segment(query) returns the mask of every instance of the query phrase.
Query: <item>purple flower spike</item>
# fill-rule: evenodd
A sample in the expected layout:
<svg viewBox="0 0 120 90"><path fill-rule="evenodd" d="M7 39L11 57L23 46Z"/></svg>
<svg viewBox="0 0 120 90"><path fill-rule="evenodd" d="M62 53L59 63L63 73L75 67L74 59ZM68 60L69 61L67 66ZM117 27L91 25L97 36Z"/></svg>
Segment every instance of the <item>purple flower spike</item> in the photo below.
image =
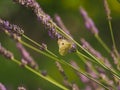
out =
<svg viewBox="0 0 120 90"><path fill-rule="evenodd" d="M113 18L110 16L111 12L108 5L107 0L104 0L104 5L107 16L108 20L111 20Z"/></svg>
<svg viewBox="0 0 120 90"><path fill-rule="evenodd" d="M80 8L80 13L82 14L84 21L85 19L85 24L86 28L90 30L93 34L98 34L98 30L91 18L88 16L86 11L81 7Z"/></svg>
<svg viewBox="0 0 120 90"><path fill-rule="evenodd" d="M39 66L38 68L38 65L30 55L28 51L27 53L27 50L23 47L21 43L18 42L17 44L17 48L18 48L21 54L22 58L21 63L22 61L22 66L27 64L33 68L34 69L38 70Z"/></svg>
<svg viewBox="0 0 120 90"><path fill-rule="evenodd" d="M102 54L93 48L85 39L81 39L81 41L83 48L87 49L88 51L99 59L103 61L108 67L111 67L111 65L108 59L102 56Z"/></svg>
<svg viewBox="0 0 120 90"><path fill-rule="evenodd" d="M58 26L63 29L64 32L72 37L68 29L66 28L59 15L56 14L55 16L55 20L56 20Z"/></svg>
<svg viewBox="0 0 120 90"><path fill-rule="evenodd" d="M13 60L14 56L12 52L11 52L6 49L0 44L0 54L1 54L8 59Z"/></svg>
<svg viewBox="0 0 120 90"><path fill-rule="evenodd" d="M14 34L18 36L22 36L24 33L24 32L19 26L12 24L11 25L8 21L2 20L0 17L0 28L4 29L4 31L8 31L9 33L13 35Z"/></svg>
<svg viewBox="0 0 120 90"><path fill-rule="evenodd" d="M36 1L37 0L12 0L22 5L24 5L24 6L32 9L36 15L39 21L41 21L41 23L45 25L45 26L49 31L48 32L50 37L58 39L60 36L61 35L57 33L56 30L55 24L54 26L53 23L50 22L53 22L52 18L50 16L44 12L40 6Z"/></svg>
<svg viewBox="0 0 120 90"><path fill-rule="evenodd" d="M1 82L0 85L0 90L6 90L6 88Z"/></svg>

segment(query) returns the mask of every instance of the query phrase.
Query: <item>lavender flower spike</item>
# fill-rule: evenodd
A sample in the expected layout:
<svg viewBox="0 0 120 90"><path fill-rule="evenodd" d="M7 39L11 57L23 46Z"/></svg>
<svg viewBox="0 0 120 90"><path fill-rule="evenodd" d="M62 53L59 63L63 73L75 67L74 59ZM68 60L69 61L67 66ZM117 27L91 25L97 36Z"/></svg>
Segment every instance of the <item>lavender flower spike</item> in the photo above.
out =
<svg viewBox="0 0 120 90"><path fill-rule="evenodd" d="M107 0L104 0L104 5L107 16L108 20L111 20L113 18L110 16L111 12L108 5Z"/></svg>
<svg viewBox="0 0 120 90"><path fill-rule="evenodd" d="M81 7L80 8L80 12L82 15L85 21L85 25L87 29L88 29L94 34L98 34L98 30L91 18L88 16L86 11Z"/></svg>
<svg viewBox="0 0 120 90"><path fill-rule="evenodd" d="M47 14L44 12L40 6L36 1L37 0L12 0L15 2L20 4L24 6L32 9L36 15L39 21L40 19L41 23L45 25L45 26L49 31L48 32L50 37L54 38L58 38L56 39L61 38L61 35L60 34L56 32L56 26L52 24L54 23L50 23L53 22L52 18Z"/></svg>
<svg viewBox="0 0 120 90"><path fill-rule="evenodd" d="M66 28L59 15L56 14L55 17L55 19L59 27L62 28L64 32L70 36L72 37L70 38L73 38L68 29ZM70 48L69 53L77 51L76 50L76 44L69 40L69 42L73 43L72 44L71 49Z"/></svg>
<svg viewBox="0 0 120 90"><path fill-rule="evenodd" d="M57 62L55 62L58 69L61 74L66 81L68 78L65 73L65 72L62 67L60 63L56 61Z"/></svg>
<svg viewBox="0 0 120 90"><path fill-rule="evenodd" d="M1 82L0 85L0 90L6 90L6 88Z"/></svg>
<svg viewBox="0 0 120 90"><path fill-rule="evenodd" d="M30 55L27 51L22 45L22 44L18 42L17 45L17 47L21 53L22 57L22 61L21 59L22 65L26 65L27 64L33 68L34 69L38 70L38 65L37 64Z"/></svg>
<svg viewBox="0 0 120 90"><path fill-rule="evenodd" d="M14 57L12 53L4 48L4 47L1 46L1 42L0 44L0 54L1 54L5 57L11 60L13 60Z"/></svg>
<svg viewBox="0 0 120 90"><path fill-rule="evenodd" d="M57 23L59 27L61 27L64 31L66 33L72 37L72 36L68 30L65 26L61 19L59 15L55 14L55 18L56 22Z"/></svg>
<svg viewBox="0 0 120 90"><path fill-rule="evenodd" d="M16 34L17 36L21 36L24 32L19 26L12 24L11 25L8 21L2 20L0 17L0 28L1 28L10 33L11 34Z"/></svg>
<svg viewBox="0 0 120 90"><path fill-rule="evenodd" d="M87 49L88 51L99 59L103 61L108 67L112 67L108 59L102 56L102 54L93 48L86 40L82 38L81 41L83 48Z"/></svg>

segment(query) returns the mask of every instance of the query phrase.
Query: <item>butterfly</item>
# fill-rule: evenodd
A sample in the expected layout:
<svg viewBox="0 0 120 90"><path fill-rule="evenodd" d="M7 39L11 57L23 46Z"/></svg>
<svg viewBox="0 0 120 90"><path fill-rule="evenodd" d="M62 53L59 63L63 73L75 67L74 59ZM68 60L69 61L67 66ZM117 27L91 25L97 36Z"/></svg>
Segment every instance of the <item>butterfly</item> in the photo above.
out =
<svg viewBox="0 0 120 90"><path fill-rule="evenodd" d="M64 39L58 39L58 44L60 56L61 55L63 56L67 54L72 47L72 43L68 40Z"/></svg>

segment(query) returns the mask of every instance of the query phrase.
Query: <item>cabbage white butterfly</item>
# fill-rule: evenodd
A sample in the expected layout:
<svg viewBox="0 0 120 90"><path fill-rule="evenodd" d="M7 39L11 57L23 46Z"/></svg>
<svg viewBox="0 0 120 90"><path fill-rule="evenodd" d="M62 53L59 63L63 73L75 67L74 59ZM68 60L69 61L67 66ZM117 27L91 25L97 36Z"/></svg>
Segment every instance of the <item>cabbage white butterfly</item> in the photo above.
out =
<svg viewBox="0 0 120 90"><path fill-rule="evenodd" d="M61 56L62 55L63 56L67 54L72 47L72 43L69 41L65 39L58 39L59 52Z"/></svg>

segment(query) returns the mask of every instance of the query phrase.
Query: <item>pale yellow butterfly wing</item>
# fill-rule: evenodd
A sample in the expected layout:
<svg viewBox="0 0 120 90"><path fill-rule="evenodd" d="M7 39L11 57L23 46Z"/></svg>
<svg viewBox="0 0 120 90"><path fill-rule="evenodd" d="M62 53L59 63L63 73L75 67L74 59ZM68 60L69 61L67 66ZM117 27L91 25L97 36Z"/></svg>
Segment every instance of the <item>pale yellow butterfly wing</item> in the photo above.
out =
<svg viewBox="0 0 120 90"><path fill-rule="evenodd" d="M67 54L70 49L72 45L68 40L64 39L59 39L58 41L59 51L60 55L64 56L65 55Z"/></svg>

